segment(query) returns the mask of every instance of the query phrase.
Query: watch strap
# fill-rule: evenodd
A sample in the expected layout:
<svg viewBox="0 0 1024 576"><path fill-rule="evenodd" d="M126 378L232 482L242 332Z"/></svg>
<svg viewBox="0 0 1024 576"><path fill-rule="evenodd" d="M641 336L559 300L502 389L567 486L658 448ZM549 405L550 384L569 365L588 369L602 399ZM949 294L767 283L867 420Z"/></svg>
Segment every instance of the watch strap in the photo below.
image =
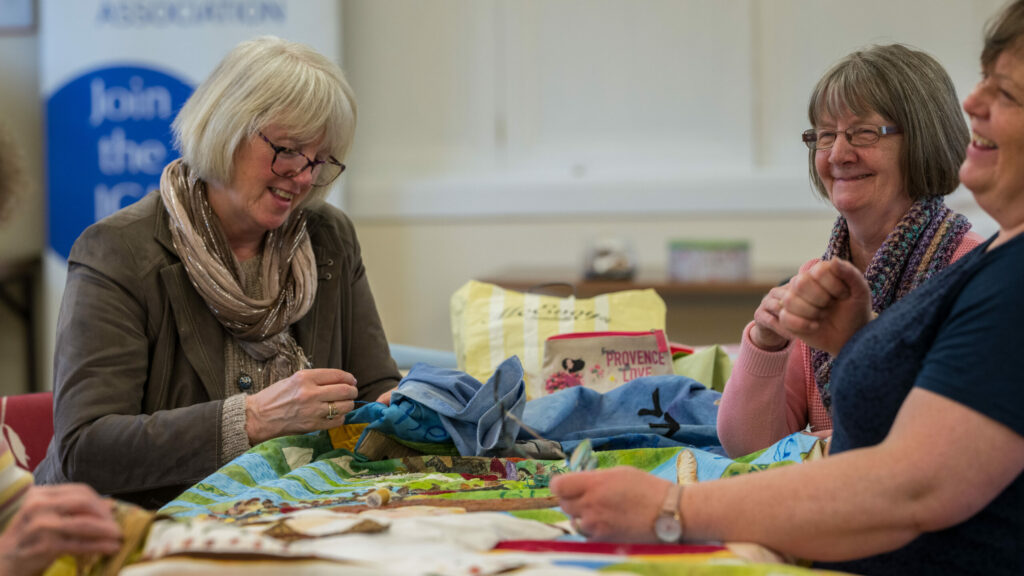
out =
<svg viewBox="0 0 1024 576"><path fill-rule="evenodd" d="M680 506L683 486L678 484L672 483L667 491L656 521L655 531L661 541L668 543L677 543L683 540L683 534L682 515L680 510ZM659 527L660 522L669 521L669 526L672 526L670 536L661 532L663 528Z"/></svg>
<svg viewBox="0 0 1024 576"><path fill-rule="evenodd" d="M681 485L673 483L669 487L662 505L660 512L661 515L674 516L677 520L680 519L679 508L679 502L681 497L682 487Z"/></svg>

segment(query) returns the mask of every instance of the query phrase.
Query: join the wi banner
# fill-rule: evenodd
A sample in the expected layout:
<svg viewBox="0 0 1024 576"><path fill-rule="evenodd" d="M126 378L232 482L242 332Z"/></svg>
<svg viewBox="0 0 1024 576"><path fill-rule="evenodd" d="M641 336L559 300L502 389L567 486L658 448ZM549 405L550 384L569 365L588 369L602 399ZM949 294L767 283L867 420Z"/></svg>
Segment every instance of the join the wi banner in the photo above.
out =
<svg viewBox="0 0 1024 576"><path fill-rule="evenodd" d="M171 122L193 90L238 42L267 34L305 43L341 64L341 4L333 0L40 0L40 86L45 113L45 170L48 212L48 239L44 270L45 353L53 353L53 328L66 277L66 262L72 245L86 227L136 201L158 187L163 166L178 156L172 145Z"/></svg>
<svg viewBox="0 0 1024 576"><path fill-rule="evenodd" d="M41 4L42 89L45 108L49 243L53 255L65 261L76 238L90 224L139 199L157 187L163 167L177 156L171 144L170 123L194 88L236 43L263 34L272 34L311 45L329 57L340 58L341 14L334 0L140 0L131 1L75 0L43 0Z"/></svg>

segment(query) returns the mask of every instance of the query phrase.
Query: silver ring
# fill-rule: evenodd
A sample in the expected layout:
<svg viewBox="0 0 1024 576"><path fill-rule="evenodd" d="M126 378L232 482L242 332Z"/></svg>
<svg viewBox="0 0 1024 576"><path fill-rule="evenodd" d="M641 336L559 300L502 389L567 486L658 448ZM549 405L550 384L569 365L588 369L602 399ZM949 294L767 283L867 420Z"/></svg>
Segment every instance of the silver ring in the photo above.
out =
<svg viewBox="0 0 1024 576"><path fill-rule="evenodd" d="M333 420L338 414L338 412L333 401L327 402L328 412L326 416L326 420Z"/></svg>

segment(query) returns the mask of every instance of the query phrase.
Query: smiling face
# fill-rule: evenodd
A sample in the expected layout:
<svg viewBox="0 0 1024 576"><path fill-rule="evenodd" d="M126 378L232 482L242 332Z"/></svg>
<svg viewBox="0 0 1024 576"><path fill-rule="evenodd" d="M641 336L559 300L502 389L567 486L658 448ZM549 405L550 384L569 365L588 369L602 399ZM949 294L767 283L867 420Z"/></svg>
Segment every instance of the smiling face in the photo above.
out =
<svg viewBox="0 0 1024 576"><path fill-rule="evenodd" d="M909 207L912 202L903 185L904 181L900 165L900 155L903 138L899 135L884 135L873 145L856 147L851 145L844 135L840 134L830 149L815 151L815 168L833 205L848 219L862 213L894 213L901 217ZM883 126L893 124L876 113L860 116L847 113L838 118L823 116L815 129L843 131L855 126L864 124Z"/></svg>
<svg viewBox="0 0 1024 576"><path fill-rule="evenodd" d="M972 140L968 148L967 157L960 170L960 177L963 184L972 191L979 205L1006 230L1024 224L1024 207L1019 199L1024 191L1024 52L1019 44L1015 49L1008 49L1002 52L985 72L983 78L963 103L963 107L971 119Z"/></svg>
<svg viewBox="0 0 1024 576"><path fill-rule="evenodd" d="M309 169L291 178L280 177L271 171L275 151L258 135L254 135L241 144L235 154L234 173L231 182L223 186L211 182L208 197L210 206L219 219L230 246L241 261L256 253L264 234L283 225L312 188L312 177ZM261 131L274 143L303 153L310 157L322 156L321 143L304 144L293 141L284 130L272 125Z"/></svg>

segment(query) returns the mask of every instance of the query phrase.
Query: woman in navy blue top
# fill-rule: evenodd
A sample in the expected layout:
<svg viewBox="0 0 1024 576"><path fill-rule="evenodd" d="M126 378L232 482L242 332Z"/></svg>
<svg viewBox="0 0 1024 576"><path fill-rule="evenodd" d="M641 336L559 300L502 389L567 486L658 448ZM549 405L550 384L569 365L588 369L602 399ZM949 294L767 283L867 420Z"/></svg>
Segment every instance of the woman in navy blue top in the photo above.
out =
<svg viewBox="0 0 1024 576"><path fill-rule="evenodd" d="M837 259L822 262L792 280L780 318L785 327L812 346L837 356L833 369L833 435L831 455L825 459L687 487L682 491L655 477L630 468L565 475L552 480L551 488L582 531L598 539L651 540L679 535L665 526L680 525L683 539L757 542L786 553L861 574L1024 574L1024 355L1018 334L1024 330L1024 106L1024 0L1014 1L989 26L981 59L983 78L963 104L971 120L972 140L959 175L982 208L998 222L999 233L874 319L870 306L870 291L861 273L849 262Z"/></svg>

